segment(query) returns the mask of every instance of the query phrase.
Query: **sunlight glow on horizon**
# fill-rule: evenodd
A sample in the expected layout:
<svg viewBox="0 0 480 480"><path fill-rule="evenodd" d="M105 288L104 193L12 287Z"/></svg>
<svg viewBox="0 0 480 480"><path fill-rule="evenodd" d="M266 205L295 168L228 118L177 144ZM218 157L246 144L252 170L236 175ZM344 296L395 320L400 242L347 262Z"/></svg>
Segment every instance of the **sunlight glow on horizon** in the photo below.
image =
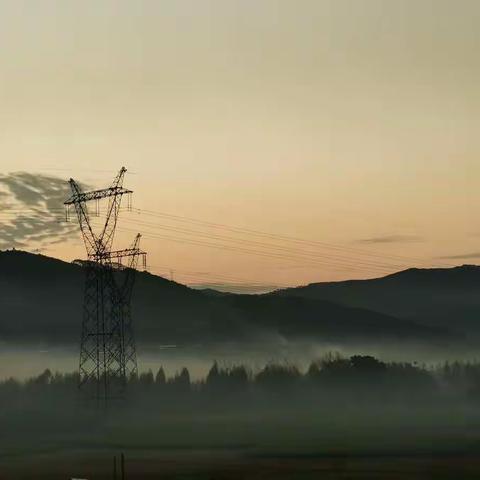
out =
<svg viewBox="0 0 480 480"><path fill-rule="evenodd" d="M127 246L137 231L144 233L143 246L149 253L148 263L169 278L171 269L181 283L251 282L267 285L293 285L317 281L382 276L375 263L405 264L474 263L480 230L476 223L476 208L480 203L480 139L477 133L480 121L478 26L480 4L472 0L407 0L403 2L328 0L275 0L148 1L62 2L53 0L25 5L9 0L0 4L0 55L2 59L0 127L1 174L20 171L77 179L98 189L109 184L122 164L129 169L125 184L134 191L134 208L339 246L340 251L266 238L132 212L120 215L119 246ZM79 232L74 240L49 246L45 254L68 260L85 256ZM222 237L235 237L235 249L210 248L200 242L232 244ZM378 255L367 260L354 250L366 250ZM340 267L361 261L355 271ZM258 251L273 252L276 256L258 255ZM328 265L323 255L337 258ZM461 255L466 259L444 259ZM257 250L255 255L240 250Z"/></svg>

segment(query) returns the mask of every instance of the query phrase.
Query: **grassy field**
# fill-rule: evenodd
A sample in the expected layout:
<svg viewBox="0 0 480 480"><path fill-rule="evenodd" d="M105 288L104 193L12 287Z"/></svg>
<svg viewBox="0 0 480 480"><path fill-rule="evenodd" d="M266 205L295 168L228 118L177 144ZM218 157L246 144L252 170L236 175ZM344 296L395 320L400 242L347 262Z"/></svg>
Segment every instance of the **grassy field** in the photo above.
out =
<svg viewBox="0 0 480 480"><path fill-rule="evenodd" d="M455 480L480 478L480 410L475 403L416 401L387 404L345 395L321 402L318 397L283 400L281 396L268 395L253 402L210 402L210 396L202 402L156 402L156 397L132 407L125 405L102 411L62 401L58 396L47 397L40 402L32 401L26 405L10 402L0 413L0 480L58 479L83 478L94 480L113 479L113 455L126 454L127 479L206 480L252 480L377 479L397 480L436 479Z"/></svg>
<svg viewBox="0 0 480 480"><path fill-rule="evenodd" d="M126 479L198 480L261 480L360 479L414 480L419 479L480 479L480 458L475 455L451 455L385 456L381 455L357 456L340 455L336 456L259 456L239 451L188 451L184 452L174 451L167 452L155 451L126 451ZM88 452L59 452L24 457L11 461L0 476L1 480L22 479L35 479L50 480L76 478L86 478L93 480L112 479L112 464L113 452L104 451Z"/></svg>

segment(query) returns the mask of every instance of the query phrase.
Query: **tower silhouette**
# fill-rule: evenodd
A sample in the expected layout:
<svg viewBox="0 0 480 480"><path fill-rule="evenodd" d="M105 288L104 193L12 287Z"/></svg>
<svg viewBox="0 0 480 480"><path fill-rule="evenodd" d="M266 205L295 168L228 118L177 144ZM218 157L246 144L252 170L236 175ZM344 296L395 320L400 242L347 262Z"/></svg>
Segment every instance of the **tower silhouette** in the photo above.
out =
<svg viewBox="0 0 480 480"><path fill-rule="evenodd" d="M122 198L127 194L129 202L132 191L122 187L126 169L122 167L111 186L105 189L83 192L76 181L69 179L72 195L65 203L67 220L69 219L70 207L74 206L87 254L85 265L85 285L79 368L79 387L97 401L106 403L111 399L121 397L124 393L128 377L137 373L137 365L130 304L137 266L141 257L145 269L146 253L139 249L140 234L138 234L130 248L114 251L112 249ZM99 233L95 233L89 215L88 204L95 201L95 211L98 216L99 202L104 199L108 199L105 223Z"/></svg>

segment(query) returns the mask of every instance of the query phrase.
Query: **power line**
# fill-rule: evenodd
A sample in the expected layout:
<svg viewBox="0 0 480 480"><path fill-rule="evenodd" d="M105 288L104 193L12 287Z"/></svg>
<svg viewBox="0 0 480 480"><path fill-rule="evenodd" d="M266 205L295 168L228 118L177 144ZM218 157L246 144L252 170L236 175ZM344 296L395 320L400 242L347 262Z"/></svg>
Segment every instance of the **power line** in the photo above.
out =
<svg viewBox="0 0 480 480"><path fill-rule="evenodd" d="M226 230L237 233L259 236L279 241L300 244L306 244L315 247L320 247L335 250L344 253L354 254L398 261L401 260L411 262L430 263L426 260L418 257L411 257L389 254L379 253L357 248L335 245L323 242L284 235L258 231L252 229L205 221L182 216L149 210L136 208L131 209L137 213L155 217L166 218L178 222L189 223L206 227ZM17 212L27 212L33 210L25 209L23 210L17 210ZM406 265L390 265L393 267L403 267ZM452 264L442 263L442 265L453 266Z"/></svg>
<svg viewBox="0 0 480 480"><path fill-rule="evenodd" d="M188 235L200 236L203 239L211 239L230 242L237 243L250 247L248 253L257 253L270 254L274 253L282 255L287 259L286 253L290 259L292 255L297 259L307 260L308 261L326 259L329 265L352 268L354 266L357 270L361 266L366 266L369 270L373 270L382 273L390 273L394 270L397 270L408 267L406 265L392 264L381 264L377 262L365 260L359 260L333 254L325 254L308 251L299 252L287 247L270 243L261 242L210 234L196 230L187 229L137 220L126 220L127 223L132 223L137 225L146 226ZM223 243L214 245L221 247L239 247ZM158 232L145 232L149 235L158 235ZM259 250L258 247L268 250ZM179 241L184 239L177 237ZM167 238L172 240L172 236ZM245 253L246 249L241 249Z"/></svg>
<svg viewBox="0 0 480 480"><path fill-rule="evenodd" d="M131 209L137 213L155 217L166 218L178 222L189 223L206 227L226 230L242 234L246 234L264 237L285 242L290 242L310 245L316 247L321 247L336 250L343 253L347 252L365 256L370 256L378 258L387 259L402 260L412 262L428 263L428 261L418 257L404 256L392 254L379 253L357 248L330 244L325 242L311 240L279 234L269 233L242 227L238 227L224 224L205 221L188 217L170 214L162 212L157 212L150 210L135 208ZM33 209L12 209L4 211L0 215L11 213L26 213L30 212L41 213ZM56 210L60 212L62 209L48 209L52 212ZM442 263L442 265L453 266L452 264Z"/></svg>
<svg viewBox="0 0 480 480"><path fill-rule="evenodd" d="M174 242L220 249L233 252L290 261L294 260L310 262L309 267L313 265L341 268L352 270L382 273L388 273L411 266L411 262L431 265L426 259L379 253L356 248L334 245L323 242L276 234L240 227L217 223L150 210L135 208L133 210L138 214L175 222L187 223L187 227L135 219L126 219L127 223L145 226L158 230L179 234L184 236L161 236L158 231L146 232L147 238L156 239L161 239ZM35 210L21 208L8 211L14 214L31 212L40 213ZM188 228L188 224L203 228L213 229L214 233ZM240 236L223 235L223 232L233 233ZM309 246L308 250L302 249L299 253L298 248ZM262 239L267 239L280 244L262 241ZM242 238L247 234L249 239ZM213 244L210 240L217 241ZM53 208L49 211L55 212ZM454 266L449 264L442 265Z"/></svg>
<svg viewBox="0 0 480 480"><path fill-rule="evenodd" d="M227 241L243 244L255 246L268 249L268 251L272 251L276 250L283 253L297 254L297 250L287 247L275 244L224 236L220 235L214 235L196 230L174 227L166 225L127 219L126 222L143 226L147 226L163 230L172 231L177 233L197 235L203 238ZM324 254L316 252L302 250L301 255L305 257L334 259L341 263L345 261L349 264L353 261L351 257L340 256L335 254ZM368 266L372 268L388 269L395 268L400 269L405 267L405 265L393 264L384 264L371 261L359 260L355 260L356 264Z"/></svg>
<svg viewBox="0 0 480 480"><path fill-rule="evenodd" d="M175 221L190 223L216 228L225 229L241 233L250 234L286 241L289 241L304 244L308 244L341 251L347 251L367 256L372 256L380 258L386 258L427 263L428 261L419 257L413 257L391 254L378 253L363 249L332 244L324 242L285 235L272 233L241 227L195 219L190 217L176 215L144 209L132 208L132 210L142 214L164 218L168 218ZM441 265L453 266L445 263Z"/></svg>
<svg viewBox="0 0 480 480"><path fill-rule="evenodd" d="M319 259L315 255L303 254L299 254L295 252L291 252L287 255L282 251L278 252L261 250L257 248L247 248L221 243L212 243L201 239L178 237L174 237L162 235L157 232L144 231L144 236L147 238L164 240L198 246L202 246L239 253L249 254L269 258L284 260L309 261L309 268L313 265L334 267L370 273L374 271L380 274L392 273L403 267L396 265L377 265L363 261L342 259L339 261L333 256L328 256L326 261ZM119 230L130 231L134 231L130 229L122 228ZM139 224L143 223L137 221Z"/></svg>
<svg viewBox="0 0 480 480"><path fill-rule="evenodd" d="M252 281L241 277L217 273L188 271L184 270L179 270L175 268L175 273L183 277L187 276L191 278L193 277L200 281L205 281L205 278L213 282L217 282L221 283L228 282L238 282L235 284L240 285L262 286L266 284L252 280ZM171 266L149 265L149 269L154 269L151 271L157 272L161 271L166 272L171 272ZM289 285L277 283L276 287L288 287ZM229 285L233 285L236 283L229 283Z"/></svg>
<svg viewBox="0 0 480 480"><path fill-rule="evenodd" d="M144 232L143 235L146 238L165 240L177 243L182 243L197 246L201 246L239 253L254 255L265 258L270 258L280 260L308 261L310 265L308 266L315 265L321 267L327 266L332 267L342 268L347 271L354 270L365 272L365 268L358 267L355 263L347 264L337 264L334 262L325 262L305 257L289 255L284 255L244 248L236 247L219 243L214 243L198 240L160 235L154 232ZM392 270L383 269L383 273L392 273L396 270L393 267ZM124 228L126 227L118 229L122 231L134 232L136 230Z"/></svg>

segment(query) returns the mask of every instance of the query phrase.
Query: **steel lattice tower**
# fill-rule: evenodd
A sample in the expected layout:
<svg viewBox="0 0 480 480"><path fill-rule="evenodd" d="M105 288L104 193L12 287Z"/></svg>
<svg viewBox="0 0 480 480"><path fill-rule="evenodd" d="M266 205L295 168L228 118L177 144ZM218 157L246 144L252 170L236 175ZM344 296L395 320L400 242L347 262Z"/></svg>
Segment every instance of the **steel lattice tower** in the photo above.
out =
<svg viewBox="0 0 480 480"><path fill-rule="evenodd" d="M140 234L137 235L131 247L123 250L112 251L113 241L123 195L131 195L133 191L123 188L123 182L126 170L123 166L111 186L106 189L84 192L72 178L69 182L72 190L72 195L65 203L68 220L70 206L74 206L87 253L85 290L80 352L79 372L80 376L79 387L97 400L107 403L109 399L120 397L123 393L129 376L137 373L136 351L133 333L130 303L137 265L141 257L145 269L146 253L139 250ZM98 202L103 199L108 199L106 219L100 233L95 233L92 227L87 204L94 201L98 213ZM126 266L122 263L126 258Z"/></svg>

